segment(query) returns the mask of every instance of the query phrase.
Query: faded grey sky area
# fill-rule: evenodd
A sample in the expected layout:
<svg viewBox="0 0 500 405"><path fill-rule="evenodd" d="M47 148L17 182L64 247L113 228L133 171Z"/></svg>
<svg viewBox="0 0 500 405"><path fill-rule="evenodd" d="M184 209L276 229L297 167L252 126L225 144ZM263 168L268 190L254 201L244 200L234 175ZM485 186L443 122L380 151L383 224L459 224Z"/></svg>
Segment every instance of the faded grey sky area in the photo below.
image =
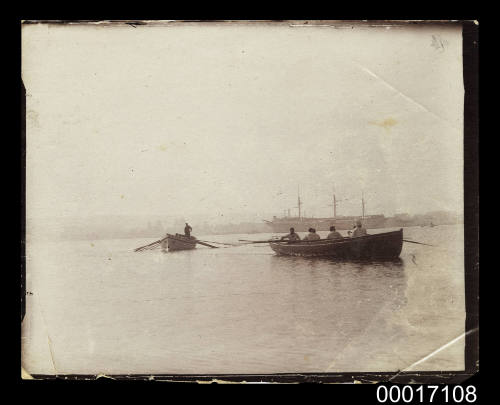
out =
<svg viewBox="0 0 500 405"><path fill-rule="evenodd" d="M298 186L308 215L330 216L332 189L340 200L338 214L359 215L362 190L367 200L367 214L421 213L438 210L463 211L463 96L461 27L439 26L370 27L365 25L320 27L261 24L208 24L136 25L63 25L29 24L22 27L22 75L27 91L27 216L158 215L247 217L283 213L284 209L296 207Z"/></svg>

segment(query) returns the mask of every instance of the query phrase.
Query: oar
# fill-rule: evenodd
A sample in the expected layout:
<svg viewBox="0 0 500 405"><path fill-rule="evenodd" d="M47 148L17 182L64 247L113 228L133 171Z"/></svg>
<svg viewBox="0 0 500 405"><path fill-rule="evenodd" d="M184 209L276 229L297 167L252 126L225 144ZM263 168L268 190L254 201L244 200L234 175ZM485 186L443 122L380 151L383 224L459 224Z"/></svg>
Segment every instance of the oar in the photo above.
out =
<svg viewBox="0 0 500 405"><path fill-rule="evenodd" d="M136 252L141 252L145 250L153 250L160 246L159 242L158 244L156 244L149 246L134 250Z"/></svg>
<svg viewBox="0 0 500 405"><path fill-rule="evenodd" d="M134 250L135 251L151 250L154 249L161 244L162 241L158 241L154 243L141 247Z"/></svg>
<svg viewBox="0 0 500 405"><path fill-rule="evenodd" d="M154 245L159 244L168 238L164 238L157 241L153 242L149 244L135 249L134 251L139 251L143 249L152 247Z"/></svg>
<svg viewBox="0 0 500 405"><path fill-rule="evenodd" d="M241 240L239 240L239 241L251 243L261 243L278 242L287 242L287 241L276 239L278 240L274 240L258 241Z"/></svg>
<svg viewBox="0 0 500 405"><path fill-rule="evenodd" d="M199 244L213 248L219 248L216 246L214 246L207 243L205 243L201 241L197 240L196 242Z"/></svg>
<svg viewBox="0 0 500 405"><path fill-rule="evenodd" d="M429 246L434 247L435 247L437 246L429 244L418 242L412 241L404 239L402 240L405 242L417 244Z"/></svg>
<svg viewBox="0 0 500 405"><path fill-rule="evenodd" d="M240 245L236 244L225 243L213 241L207 241L203 240L202 242L206 242L219 244L231 246L238 246Z"/></svg>

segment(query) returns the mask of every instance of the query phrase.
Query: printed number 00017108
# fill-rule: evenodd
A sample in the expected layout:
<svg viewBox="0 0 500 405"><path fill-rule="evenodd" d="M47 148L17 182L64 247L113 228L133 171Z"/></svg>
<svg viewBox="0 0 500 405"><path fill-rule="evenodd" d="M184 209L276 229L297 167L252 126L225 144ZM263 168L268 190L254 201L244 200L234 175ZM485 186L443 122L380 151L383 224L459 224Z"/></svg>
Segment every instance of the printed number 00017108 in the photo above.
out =
<svg viewBox="0 0 500 405"><path fill-rule="evenodd" d="M378 403L391 403L401 402L408 403L415 400L421 403L427 402L440 401L456 403L473 403L477 401L476 386L470 385L465 387L458 385L451 387L447 385L443 387L436 385L422 386L418 386L418 388L408 385L401 386L395 385L388 387L384 385L380 385L377 389L376 395Z"/></svg>

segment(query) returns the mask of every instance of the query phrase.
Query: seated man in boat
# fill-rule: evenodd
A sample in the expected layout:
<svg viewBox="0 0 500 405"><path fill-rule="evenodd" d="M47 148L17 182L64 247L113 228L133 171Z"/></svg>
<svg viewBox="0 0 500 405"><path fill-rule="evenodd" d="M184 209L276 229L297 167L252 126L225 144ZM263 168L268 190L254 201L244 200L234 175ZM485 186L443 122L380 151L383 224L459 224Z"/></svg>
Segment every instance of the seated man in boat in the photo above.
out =
<svg viewBox="0 0 500 405"><path fill-rule="evenodd" d="M192 227L187 223L185 223L185 225L184 232L186 237L190 237L190 234L192 230Z"/></svg>
<svg viewBox="0 0 500 405"><path fill-rule="evenodd" d="M316 235L316 230L313 228L309 228L309 232L308 235L305 236L303 240L309 240L307 241L317 240L321 239L319 235L317 233Z"/></svg>
<svg viewBox="0 0 500 405"><path fill-rule="evenodd" d="M356 226L353 232L352 233L351 237L358 237L367 235L367 231L366 230L362 225L361 219L356 221Z"/></svg>
<svg viewBox="0 0 500 405"><path fill-rule="evenodd" d="M336 230L335 226L331 226L330 228L330 232L327 237L327 239L343 239L343 236L337 231Z"/></svg>
<svg viewBox="0 0 500 405"><path fill-rule="evenodd" d="M298 241L300 240L300 236L296 233L295 232L294 227L290 228L290 232L289 234L282 237L281 236L281 240L283 240L287 239L290 241Z"/></svg>

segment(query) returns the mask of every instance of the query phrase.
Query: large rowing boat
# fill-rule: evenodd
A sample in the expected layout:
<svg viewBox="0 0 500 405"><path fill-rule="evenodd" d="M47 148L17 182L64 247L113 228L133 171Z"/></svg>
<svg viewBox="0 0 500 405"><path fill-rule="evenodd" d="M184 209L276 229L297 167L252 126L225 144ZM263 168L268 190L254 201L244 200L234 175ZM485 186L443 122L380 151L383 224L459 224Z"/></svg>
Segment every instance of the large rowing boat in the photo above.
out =
<svg viewBox="0 0 500 405"><path fill-rule="evenodd" d="M352 238L346 238L334 240L327 239L323 239L312 241L299 241L269 242L270 247L279 255L285 255L311 257L331 257L345 259L363 259L367 260L376 259L391 259L399 257L402 249L403 239L403 229L400 230Z"/></svg>

